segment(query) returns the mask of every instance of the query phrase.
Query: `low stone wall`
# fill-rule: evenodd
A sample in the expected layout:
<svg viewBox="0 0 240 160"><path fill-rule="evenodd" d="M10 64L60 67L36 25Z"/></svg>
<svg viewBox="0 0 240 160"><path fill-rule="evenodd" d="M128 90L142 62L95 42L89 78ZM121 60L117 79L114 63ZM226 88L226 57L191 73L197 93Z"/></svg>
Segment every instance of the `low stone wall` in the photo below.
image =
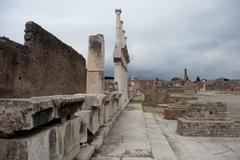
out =
<svg viewBox="0 0 240 160"><path fill-rule="evenodd" d="M172 119L177 120L177 119L185 116L185 105L181 104L178 104L174 103L176 104L171 104L166 108L164 110L164 118L167 119Z"/></svg>
<svg viewBox="0 0 240 160"><path fill-rule="evenodd" d="M185 110L186 110L185 116L184 118L180 118L178 119L177 128L177 133L184 136L212 136L231 137L235 137L240 136L240 124L235 122L231 120L227 117L227 108L225 104L221 102L212 102L194 101L191 101L187 102Z"/></svg>
<svg viewBox="0 0 240 160"><path fill-rule="evenodd" d="M168 103L170 103L185 102L193 100L198 100L198 97L196 96L191 95L179 94L172 94L169 96Z"/></svg>
<svg viewBox="0 0 240 160"><path fill-rule="evenodd" d="M184 136L205 136L212 137L210 136L221 137L239 137L240 135L240 125L231 121L214 121L208 120L204 121L200 120L188 120L183 118L179 118L177 125L177 133Z"/></svg>
<svg viewBox="0 0 240 160"><path fill-rule="evenodd" d="M1 136L0 141L1 145L0 150L0 159L11 160L31 160L33 159L42 160L59 159L57 160L77 159L81 159L85 156L82 151L90 146L91 149L95 150L100 149L105 137L113 126L117 118L127 104L120 106L119 103L119 99L122 95L117 92L113 92L106 94L87 94L65 95L54 96L34 97L26 99L0 99L0 130Z"/></svg>

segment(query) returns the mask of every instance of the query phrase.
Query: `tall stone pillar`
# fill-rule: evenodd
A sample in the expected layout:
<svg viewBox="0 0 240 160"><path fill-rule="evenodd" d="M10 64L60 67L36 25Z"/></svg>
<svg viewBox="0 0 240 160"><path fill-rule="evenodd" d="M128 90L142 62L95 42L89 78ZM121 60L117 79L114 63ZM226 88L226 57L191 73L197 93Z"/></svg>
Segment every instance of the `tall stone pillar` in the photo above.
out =
<svg viewBox="0 0 240 160"><path fill-rule="evenodd" d="M122 93L121 102L119 103L124 104L128 99L128 70L127 65L130 61L126 43L125 32L123 29L123 21L121 21L121 16L120 18L121 13L121 9L117 9L115 10L116 16L116 38L114 51L113 56L114 66L115 64L114 73L114 82L115 80L118 84L119 92Z"/></svg>
<svg viewBox="0 0 240 160"><path fill-rule="evenodd" d="M104 36L101 34L96 34L98 35L93 35L89 36L88 58L87 63L87 89L86 87L87 93L96 94L103 94L104 92L104 59L105 55L104 42Z"/></svg>

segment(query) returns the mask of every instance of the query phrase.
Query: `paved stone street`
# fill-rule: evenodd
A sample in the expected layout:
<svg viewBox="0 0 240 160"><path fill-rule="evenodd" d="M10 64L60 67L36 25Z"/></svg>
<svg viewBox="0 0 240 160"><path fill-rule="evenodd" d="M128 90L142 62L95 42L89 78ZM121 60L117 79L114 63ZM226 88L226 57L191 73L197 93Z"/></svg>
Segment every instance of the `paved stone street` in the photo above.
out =
<svg viewBox="0 0 240 160"><path fill-rule="evenodd" d="M136 160L169 159L175 160L176 158L167 141L165 137L162 133L154 118L151 113L143 114L142 108L140 104L130 104L123 113L113 129L109 134L105 141L100 153L97 154L91 159L116 160L120 159L125 160ZM146 124L144 123L146 119Z"/></svg>
<svg viewBox="0 0 240 160"><path fill-rule="evenodd" d="M184 137L176 134L176 120L166 120L158 115L154 115L151 113L144 113L140 104L129 104L128 106L119 119L115 126L109 134L106 139L103 146L99 152L95 154L92 160L155 160L201 160L205 159L214 160L240 160L240 138L204 137Z"/></svg>

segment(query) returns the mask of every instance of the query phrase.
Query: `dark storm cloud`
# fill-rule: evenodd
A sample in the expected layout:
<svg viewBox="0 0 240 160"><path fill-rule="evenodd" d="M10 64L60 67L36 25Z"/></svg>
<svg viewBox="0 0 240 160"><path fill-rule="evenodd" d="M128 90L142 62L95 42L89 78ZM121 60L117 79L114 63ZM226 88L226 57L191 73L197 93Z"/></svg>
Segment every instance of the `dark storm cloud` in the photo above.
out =
<svg viewBox="0 0 240 160"><path fill-rule="evenodd" d="M240 78L240 73L239 69L240 63L240 34L239 30L240 26L240 0L204 0L200 1L192 0L140 0L127 0L117 1L107 0L103 1L95 0L91 1L75 0L69 1L53 0L49 1L45 0L39 1L24 0L20 1L16 0L2 0L0 3L1 14L0 15L0 35L8 37L16 41L23 43L23 38L24 22L32 20L38 23L66 43L70 45L86 57L88 44L88 37L90 34L103 33L105 37L106 51L106 71L107 75L112 75L113 70L112 57L115 35L115 17L114 8L123 8L124 27L128 38L128 46L131 59L131 63L129 66L130 75L145 78L153 78L158 77L162 79L170 79L173 77L183 77L183 68L188 68L190 78L195 79L197 75L207 79L219 77Z"/></svg>

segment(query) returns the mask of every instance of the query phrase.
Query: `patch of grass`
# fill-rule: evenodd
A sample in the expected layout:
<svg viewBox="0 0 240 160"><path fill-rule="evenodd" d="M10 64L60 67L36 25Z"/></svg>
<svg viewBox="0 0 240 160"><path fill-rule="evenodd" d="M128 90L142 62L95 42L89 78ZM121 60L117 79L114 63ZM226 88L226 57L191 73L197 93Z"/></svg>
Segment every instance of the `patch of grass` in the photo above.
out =
<svg viewBox="0 0 240 160"><path fill-rule="evenodd" d="M163 117L161 116L163 116L163 112L164 112L163 108L157 107L155 105L155 107L143 105L143 111L145 112L149 112L155 115Z"/></svg>
<svg viewBox="0 0 240 160"><path fill-rule="evenodd" d="M135 96L131 101L131 103L141 103L141 105L144 101L144 96Z"/></svg>
<svg viewBox="0 0 240 160"><path fill-rule="evenodd" d="M159 116L163 116L163 114L164 108L160 107L156 104L151 103L147 102L144 101L144 96L135 96L131 101L131 103L141 103L143 107L143 111L145 112L149 112L155 115Z"/></svg>

